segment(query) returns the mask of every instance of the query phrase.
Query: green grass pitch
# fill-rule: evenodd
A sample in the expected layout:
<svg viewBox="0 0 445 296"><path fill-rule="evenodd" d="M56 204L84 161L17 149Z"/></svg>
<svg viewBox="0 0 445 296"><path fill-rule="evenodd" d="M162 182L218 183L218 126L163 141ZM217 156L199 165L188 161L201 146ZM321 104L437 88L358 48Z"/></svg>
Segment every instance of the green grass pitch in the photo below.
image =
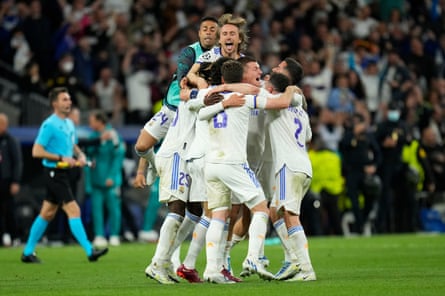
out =
<svg viewBox="0 0 445 296"><path fill-rule="evenodd" d="M309 237L310 256L318 278L316 282L292 283L273 281L269 282L260 280L257 276L251 276L241 283L232 285L202 284L190 284L184 281L178 284L165 286L145 277L144 270L154 252L155 244L128 243L118 247L110 248L110 253L95 263L89 263L80 246L76 245L53 247L38 246L37 253L44 263L33 265L20 263L21 248L0 248L0 295L128 295L164 295L187 296L206 295L210 296L225 295L304 295L312 296L323 295L404 295L445 295L445 234L409 234L366 237L342 238L325 237L321 238ZM283 257L280 245L267 245L265 251L271 262L270 271L274 273L279 269ZM233 248L232 255L233 268L238 274L247 249L247 243L243 242ZM196 263L201 275L204 268L204 250ZM183 244L181 255L184 256L188 244Z"/></svg>

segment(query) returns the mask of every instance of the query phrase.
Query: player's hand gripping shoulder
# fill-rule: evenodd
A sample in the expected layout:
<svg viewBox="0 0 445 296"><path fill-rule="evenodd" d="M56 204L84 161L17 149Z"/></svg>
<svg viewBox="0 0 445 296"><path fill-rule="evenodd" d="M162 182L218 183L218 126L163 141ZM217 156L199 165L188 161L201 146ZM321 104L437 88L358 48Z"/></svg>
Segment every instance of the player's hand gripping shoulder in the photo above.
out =
<svg viewBox="0 0 445 296"><path fill-rule="evenodd" d="M209 95L207 95L204 99L204 105L208 106L213 105L220 102L224 99L224 96L219 93L213 93Z"/></svg>
<svg viewBox="0 0 445 296"><path fill-rule="evenodd" d="M302 90L299 87L295 86L291 86L293 89L293 93L294 91L290 104L290 106L296 107L301 106L303 105L303 101L305 101Z"/></svg>
<svg viewBox="0 0 445 296"><path fill-rule="evenodd" d="M245 98L243 94L236 93L232 93L227 99L222 101L222 106L224 109L230 107L239 107L244 105L245 103Z"/></svg>
<svg viewBox="0 0 445 296"><path fill-rule="evenodd" d="M199 112L198 117L201 120L208 120L216 114L222 111L226 108L231 107L239 107L245 104L245 99L244 95L237 93L233 93L227 98L218 103L206 107L201 109Z"/></svg>

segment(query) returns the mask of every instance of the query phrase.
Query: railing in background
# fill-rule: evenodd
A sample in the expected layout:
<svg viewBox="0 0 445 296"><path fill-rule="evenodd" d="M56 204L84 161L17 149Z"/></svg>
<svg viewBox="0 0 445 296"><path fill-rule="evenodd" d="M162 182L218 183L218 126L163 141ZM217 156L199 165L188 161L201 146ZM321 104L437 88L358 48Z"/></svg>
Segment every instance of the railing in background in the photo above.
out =
<svg viewBox="0 0 445 296"><path fill-rule="evenodd" d="M34 93L29 93L24 99L22 103L22 112L24 113L22 117L22 125L33 126L41 124L43 120L47 117L52 110L50 110L50 106L48 98L46 98L38 94Z"/></svg>
<svg viewBox="0 0 445 296"><path fill-rule="evenodd" d="M0 77L0 111L7 114L9 118L9 122L10 126L17 126L21 125L28 126L39 125L42 121L50 113L50 107L48 99L36 93L26 93L21 91L16 83Z"/></svg>

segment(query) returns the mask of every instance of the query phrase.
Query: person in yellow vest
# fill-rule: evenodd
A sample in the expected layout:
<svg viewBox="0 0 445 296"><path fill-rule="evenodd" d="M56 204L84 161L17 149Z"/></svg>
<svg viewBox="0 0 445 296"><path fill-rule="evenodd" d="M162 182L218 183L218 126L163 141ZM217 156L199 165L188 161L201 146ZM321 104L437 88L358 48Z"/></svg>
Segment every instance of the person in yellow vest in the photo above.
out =
<svg viewBox="0 0 445 296"><path fill-rule="evenodd" d="M340 211L338 205L339 197L344 190L344 182L341 171L341 159L338 153L331 150L327 149L325 143L318 136L312 143L309 152L309 157L311 161L313 169L313 177L310 189L314 194L319 194L321 201L321 208L324 215L322 221L323 234L328 235L342 235L342 232L340 220Z"/></svg>
<svg viewBox="0 0 445 296"><path fill-rule="evenodd" d="M433 170L432 157L435 153L431 140L433 135L430 133L431 128L427 127L422 132L422 136L421 140L413 139L408 143L404 145L402 152L402 160L406 167L405 173L406 191L403 201L397 205L397 212L396 214L398 217L396 225L399 231L406 232L411 232L417 230L420 226L418 223L418 218L419 204L416 198L417 193L426 193L428 195L436 190L436 183L437 179ZM441 148L436 151L443 151Z"/></svg>

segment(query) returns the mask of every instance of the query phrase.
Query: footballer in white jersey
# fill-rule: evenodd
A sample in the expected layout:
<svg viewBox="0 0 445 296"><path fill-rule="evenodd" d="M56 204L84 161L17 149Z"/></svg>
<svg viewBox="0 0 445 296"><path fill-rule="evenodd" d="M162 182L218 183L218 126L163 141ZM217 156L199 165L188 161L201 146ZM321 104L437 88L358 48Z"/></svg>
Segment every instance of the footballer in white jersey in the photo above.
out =
<svg viewBox="0 0 445 296"><path fill-rule="evenodd" d="M312 134L308 116L305 110L301 107L291 107L278 111L268 112L268 116L272 118L268 126L274 165L274 170L276 181L276 189L272 203L279 211L286 201L293 204L292 198L296 198L296 202L291 209L293 213L300 214L300 209L301 201L304 195L309 188L311 177L312 179L312 168L307 151L306 143L311 140ZM298 173L303 174L308 180L302 184L303 188L295 188L295 182L292 182L294 175Z"/></svg>
<svg viewBox="0 0 445 296"><path fill-rule="evenodd" d="M267 229L268 213L267 203L262 190L253 172L249 167L247 163L246 147L250 110L256 108L283 108L288 106L297 87L289 87L283 96L277 99L270 100L263 96L245 95L245 105L235 108L229 108L214 115L214 109L223 106L225 101L230 96L236 95L236 93L225 93L223 102L201 109L198 118L209 121L209 129L210 149L206 155L205 172L205 177L208 199L208 206L212 211L212 218L206 238L207 264L204 276L218 272L218 251L221 246L223 237L222 232L228 216L231 205L231 192L237 193L241 200L252 212L252 221L249 228L249 243L248 254L243 263L243 268L253 273L258 273L261 278L272 279L273 275L269 273L259 261L259 256ZM222 65L221 70L224 82L235 83L242 81L243 67L241 63L236 61L227 61Z"/></svg>
<svg viewBox="0 0 445 296"><path fill-rule="evenodd" d="M280 111L274 110L267 113L268 118L267 122L274 164L276 190L270 206L271 220L276 231L281 240L285 254L285 262L283 266L275 276L277 280L299 281L317 280L309 256L307 239L300 221L300 213L301 203L311 183L312 168L305 144L311 140L312 134L308 115L302 106L289 107ZM278 82L280 73L270 79L269 83Z"/></svg>

